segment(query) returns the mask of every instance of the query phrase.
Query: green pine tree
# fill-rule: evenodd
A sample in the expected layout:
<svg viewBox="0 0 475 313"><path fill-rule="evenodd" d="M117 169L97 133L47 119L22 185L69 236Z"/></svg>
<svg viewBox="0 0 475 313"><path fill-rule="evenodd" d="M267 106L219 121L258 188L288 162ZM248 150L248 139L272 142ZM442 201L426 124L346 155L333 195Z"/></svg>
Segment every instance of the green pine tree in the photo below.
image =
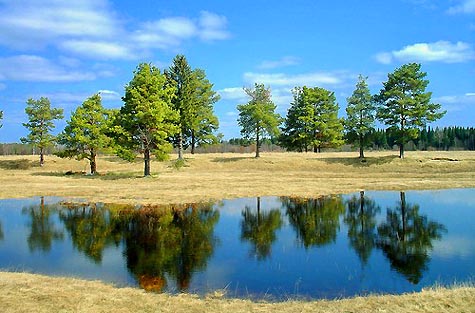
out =
<svg viewBox="0 0 475 313"><path fill-rule="evenodd" d="M410 63L402 66L388 75L388 80L383 83L383 88L375 98L380 105L377 114L377 118L389 126L390 129L396 133L400 152L399 157L404 159L404 145L410 141L418 137L419 129L425 127L428 122L432 122L442 117L446 113L441 111L441 104L430 103L432 92L426 92L426 88L429 82L425 78L427 74L421 71L421 65L416 63Z"/></svg>
<svg viewBox="0 0 475 313"><path fill-rule="evenodd" d="M109 147L112 143L111 137L107 136L110 128L107 111L103 108L100 95L96 94L89 98L71 114L71 117L62 133L58 137L58 142L65 146L65 150L57 153L58 156L63 157L75 158L79 160L88 159L90 164L90 174L97 174L96 158L97 154L101 149Z"/></svg>
<svg viewBox="0 0 475 313"><path fill-rule="evenodd" d="M31 144L39 149L40 157L40 166L44 166L44 155L45 149L55 143L56 137L50 133L55 127L54 120L61 119L63 118L63 108L51 108L51 104L49 98L42 97L38 100L28 99L25 111L28 116L29 121L22 124L30 131L27 137L20 138L21 142Z"/></svg>

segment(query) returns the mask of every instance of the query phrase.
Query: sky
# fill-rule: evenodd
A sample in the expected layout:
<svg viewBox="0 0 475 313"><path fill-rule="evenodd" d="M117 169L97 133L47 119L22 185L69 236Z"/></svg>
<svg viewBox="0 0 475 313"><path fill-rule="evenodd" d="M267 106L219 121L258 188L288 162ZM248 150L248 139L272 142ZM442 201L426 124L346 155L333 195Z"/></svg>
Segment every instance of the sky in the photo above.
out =
<svg viewBox="0 0 475 313"><path fill-rule="evenodd" d="M125 85L132 79L134 71L139 63L150 62L161 69L168 68L176 54L184 54L192 68L202 68L222 99L214 105L220 124L219 130L227 139L240 136L236 105L248 102L242 87L251 87L256 83L262 83L271 88L273 100L280 115L285 116L292 100L291 89L298 86L322 87L335 92L340 108L340 116L345 117L346 98L353 92L359 74L367 76L371 93L378 93L388 74L407 62L420 62L429 82L427 90L432 92L432 101L441 104L447 115L431 125L475 127L475 0L397 0L385 1L363 0L330 1L312 0L277 1L259 0L224 1L220 0L144 0L138 1L86 0L0 0L0 108L4 113L3 126L0 130L0 142L18 142L28 131L21 125L28 120L24 110L28 98L49 97L53 107L64 108L66 119L58 122L55 133L63 129L71 112L91 95L100 92L105 108L121 108Z"/></svg>

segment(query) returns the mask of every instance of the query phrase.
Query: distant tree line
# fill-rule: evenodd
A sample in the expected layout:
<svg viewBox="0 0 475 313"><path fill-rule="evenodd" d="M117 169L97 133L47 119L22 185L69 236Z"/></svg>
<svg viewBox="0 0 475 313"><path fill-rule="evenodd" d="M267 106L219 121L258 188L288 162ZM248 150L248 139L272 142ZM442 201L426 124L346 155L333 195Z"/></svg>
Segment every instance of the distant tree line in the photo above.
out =
<svg viewBox="0 0 475 313"><path fill-rule="evenodd" d="M428 127L418 131L416 138L408 142L408 149L413 150L468 150L475 151L475 128L471 127L465 127L451 126L453 127L434 128ZM386 149L390 149L397 144L397 134L390 129L377 129L370 132L368 136L372 148L380 150Z"/></svg>

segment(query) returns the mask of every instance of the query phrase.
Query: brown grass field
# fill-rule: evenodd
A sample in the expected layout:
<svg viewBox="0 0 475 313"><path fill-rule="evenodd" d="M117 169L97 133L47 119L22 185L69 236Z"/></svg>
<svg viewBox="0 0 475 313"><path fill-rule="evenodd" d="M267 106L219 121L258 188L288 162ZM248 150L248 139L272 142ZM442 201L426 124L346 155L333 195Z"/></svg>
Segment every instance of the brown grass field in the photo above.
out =
<svg viewBox="0 0 475 313"><path fill-rule="evenodd" d="M403 160L399 159L396 152L368 152L366 162L360 162L355 153L302 153L263 153L261 158L255 159L252 154L212 154L186 155L186 165L179 169L173 167L174 161L162 162L152 162L152 177L142 178L143 165L139 158L136 163L129 163L112 156L101 157L98 161L99 176L88 176L80 173L89 170L87 161L79 161L47 156L45 166L41 168L37 165L38 161L36 156L0 156L0 198L14 198L34 196L58 196L81 199L94 202L125 203L184 203L240 197L269 196L296 196L313 197L324 194L346 193L361 190L401 190L475 187L475 152L407 152L407 157Z"/></svg>
<svg viewBox="0 0 475 313"><path fill-rule="evenodd" d="M460 188L475 187L475 152L407 152L405 160L399 160L396 152L366 152L366 162L361 162L355 153L323 153L319 154L277 153L263 153L260 159L255 159L252 154L212 154L186 155L186 165L178 170L173 166L174 161L152 163L152 177L142 178L143 162L128 163L113 156L102 156L98 161L99 176L89 176L82 174L88 170L88 162L62 159L47 155L45 167L38 167L38 156L0 156L0 198L18 198L34 196L58 196L92 202L150 204L185 203L241 197L268 196L292 196L315 197L319 195L353 192L360 190L398 190ZM243 312L475 312L475 287L435 288L421 292L398 296L385 295L328 301L288 301L280 303L253 302L245 299L226 299L216 294L202 299L192 295L178 295L154 294L131 288L117 288L102 283L66 278L55 278L23 273L0 273L0 312Z"/></svg>

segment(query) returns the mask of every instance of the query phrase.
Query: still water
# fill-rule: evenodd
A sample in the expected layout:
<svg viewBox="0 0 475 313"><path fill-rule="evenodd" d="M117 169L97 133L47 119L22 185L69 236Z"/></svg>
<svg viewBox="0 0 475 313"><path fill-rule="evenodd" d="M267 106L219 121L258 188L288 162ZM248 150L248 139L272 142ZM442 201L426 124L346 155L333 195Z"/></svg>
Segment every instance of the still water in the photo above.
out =
<svg viewBox="0 0 475 313"><path fill-rule="evenodd" d="M102 280L121 286L138 286L150 291L206 293L225 288L228 296L239 297L285 299L289 297L330 298L371 293L398 293L421 290L425 286L471 281L475 278L475 189L457 189L455 190L388 192L365 192L308 199L285 197L266 197L226 200L215 203L177 206L137 208L102 204L83 206L66 204L55 198L41 198L0 200L0 270L19 271Z"/></svg>

